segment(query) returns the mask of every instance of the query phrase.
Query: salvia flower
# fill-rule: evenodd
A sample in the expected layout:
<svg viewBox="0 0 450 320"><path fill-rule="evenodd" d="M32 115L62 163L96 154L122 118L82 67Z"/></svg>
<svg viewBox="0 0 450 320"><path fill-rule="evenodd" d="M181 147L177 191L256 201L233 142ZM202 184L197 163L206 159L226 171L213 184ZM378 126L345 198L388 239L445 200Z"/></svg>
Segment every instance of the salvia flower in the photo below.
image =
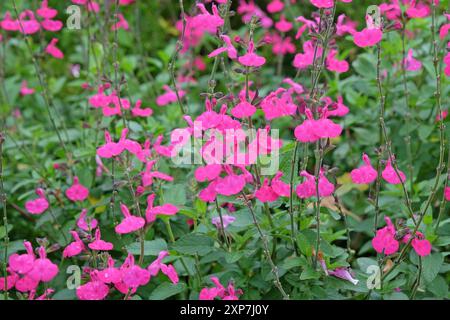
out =
<svg viewBox="0 0 450 320"><path fill-rule="evenodd" d="M385 217L385 221L387 226L377 230L376 235L372 240L372 245L377 253L383 253L386 255L390 255L398 251L399 246L399 242L395 239L396 230L394 225L389 217Z"/></svg>
<svg viewBox="0 0 450 320"><path fill-rule="evenodd" d="M113 249L113 244L109 242L107 242L101 239L101 235L100 228L97 228L95 232L95 237L94 241L88 244L88 247L93 250L100 251L108 251Z"/></svg>
<svg viewBox="0 0 450 320"><path fill-rule="evenodd" d="M38 250L39 256L34 262L32 270L26 274L31 278L36 281L49 282L57 275L59 271L58 266L50 261L47 257L45 248L41 246Z"/></svg>
<svg viewBox="0 0 450 320"><path fill-rule="evenodd" d="M37 215L41 214L47 210L49 206L49 203L45 196L45 193L43 189L39 188L38 187L35 191L35 192L38 196L38 198L33 200L30 200L25 203L25 207L26 209L30 214Z"/></svg>
<svg viewBox="0 0 450 320"><path fill-rule="evenodd" d="M371 16L367 15L366 18L367 24L367 28L364 28L362 31L358 32L354 32L353 35L354 42L357 46L362 47L367 47L372 46L380 42L382 39L383 34L379 26L375 26L373 19Z"/></svg>
<svg viewBox="0 0 450 320"><path fill-rule="evenodd" d="M373 167L371 164L369 157L364 153L362 157L363 161L365 164L356 169L353 169L350 174L351 176L352 181L356 184L368 184L374 182L377 178L378 173L377 172Z"/></svg>
<svg viewBox="0 0 450 320"><path fill-rule="evenodd" d="M387 160L385 168L382 173L382 176L384 180L391 184L400 184L406 181L406 177L404 173L402 171L398 170L396 171L392 165L391 160L390 158L389 160Z"/></svg>
<svg viewBox="0 0 450 320"><path fill-rule="evenodd" d="M75 256L81 253L85 248L84 244L80 238L77 232L73 231L70 232L75 241L70 243L63 251L63 257L66 258Z"/></svg>
<svg viewBox="0 0 450 320"><path fill-rule="evenodd" d="M357 285L359 281L360 280L355 279L347 268L338 268L332 271L328 271L328 274L332 276L346 280L350 282L355 285Z"/></svg>
<svg viewBox="0 0 450 320"><path fill-rule="evenodd" d="M87 198L89 194L89 190L86 187L79 183L79 179L76 175L73 179L73 185L66 190L66 197L73 201L83 201Z"/></svg>
<svg viewBox="0 0 450 320"><path fill-rule="evenodd" d="M238 58L239 63L247 67L259 67L265 64L266 60L265 58L260 56L255 53L255 49L254 42L250 41L248 45L247 52L246 54Z"/></svg>
<svg viewBox="0 0 450 320"><path fill-rule="evenodd" d="M135 216L130 214L128 207L121 203L120 207L125 219L121 221L121 223L116 226L115 229L116 233L121 234L125 234L133 232L138 230L145 226L145 219L141 217Z"/></svg>

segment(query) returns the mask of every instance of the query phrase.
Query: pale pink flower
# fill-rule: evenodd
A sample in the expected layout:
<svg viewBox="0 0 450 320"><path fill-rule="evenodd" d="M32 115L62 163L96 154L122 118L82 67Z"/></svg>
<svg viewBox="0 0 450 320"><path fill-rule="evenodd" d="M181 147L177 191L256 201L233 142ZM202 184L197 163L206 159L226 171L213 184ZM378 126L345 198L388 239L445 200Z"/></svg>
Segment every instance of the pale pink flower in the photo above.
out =
<svg viewBox="0 0 450 320"><path fill-rule="evenodd" d="M351 176L352 181L357 184L368 184L374 182L377 178L377 172L372 166L369 157L364 153L362 157L363 161L365 164L356 169L353 169L350 174Z"/></svg>
<svg viewBox="0 0 450 320"><path fill-rule="evenodd" d="M86 187L79 183L79 179L76 175L73 179L73 185L66 190L66 197L73 201L83 201L87 198L89 194L89 190Z"/></svg>
<svg viewBox="0 0 450 320"><path fill-rule="evenodd" d="M351 282L352 284L357 285L359 281L359 280L353 278L351 274L347 268L339 267L341 268L336 268L336 269L332 271L328 271L328 274Z"/></svg>
<svg viewBox="0 0 450 320"><path fill-rule="evenodd" d="M45 196L45 193L43 189L39 188L38 187L35 191L35 192L38 196L38 198L33 200L30 200L25 203L25 207L28 212L35 215L41 214L46 211L49 206L49 203Z"/></svg>
<svg viewBox="0 0 450 320"><path fill-rule="evenodd" d="M125 219L121 221L122 222L115 227L115 232L119 234L125 234L133 232L138 230L142 228L145 224L145 219L141 217L135 216L130 213L128 208L122 203L120 206Z"/></svg>
<svg viewBox="0 0 450 320"><path fill-rule="evenodd" d="M236 220L236 217L228 215L222 215L222 221L221 221L220 217L214 217L211 219L211 223L216 226L217 229L221 229L222 225L221 227L221 224L223 220L223 226L225 229L232 223Z"/></svg>

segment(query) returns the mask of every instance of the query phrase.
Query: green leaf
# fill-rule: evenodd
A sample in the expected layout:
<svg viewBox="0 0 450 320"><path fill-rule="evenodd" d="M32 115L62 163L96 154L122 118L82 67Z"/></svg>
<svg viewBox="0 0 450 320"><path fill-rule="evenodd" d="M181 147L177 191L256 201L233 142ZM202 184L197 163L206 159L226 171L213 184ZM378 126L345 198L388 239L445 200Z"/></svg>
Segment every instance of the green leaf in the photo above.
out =
<svg viewBox="0 0 450 320"><path fill-rule="evenodd" d="M430 255L423 258L423 275L424 279L426 282L430 282L434 280L439 272L440 269L443 263L444 259L441 253L434 253Z"/></svg>
<svg viewBox="0 0 450 320"><path fill-rule="evenodd" d="M164 282L154 289L150 296L149 295L149 300L164 300L172 296L182 292L187 289L186 288L186 284L182 283L175 284L168 282Z"/></svg>
<svg viewBox="0 0 450 320"><path fill-rule="evenodd" d="M320 277L320 273L316 271L312 268L308 266L305 270L304 269L300 276L300 280L318 279Z"/></svg>
<svg viewBox="0 0 450 320"><path fill-rule="evenodd" d="M167 250L167 243L162 239L155 239L157 240L148 241L144 241L144 255L147 256L156 256L158 255L160 251ZM126 247L128 252L134 255L139 255L141 251L141 246L140 242L136 242L131 244Z"/></svg>
<svg viewBox="0 0 450 320"><path fill-rule="evenodd" d="M300 250L304 255L308 257L312 256L312 245L309 241L307 237L302 233L299 233L297 237L297 243Z"/></svg>
<svg viewBox="0 0 450 320"><path fill-rule="evenodd" d="M205 255L210 252L214 249L214 241L210 238L206 236L197 234L188 234L177 240L173 246L173 249L177 251L181 254L185 254L192 255L197 254L201 256Z"/></svg>
<svg viewBox="0 0 450 320"><path fill-rule="evenodd" d="M433 293L436 297L443 298L447 298L448 294L448 289L449 291L448 285L443 277L439 276L437 276L427 287L428 290Z"/></svg>

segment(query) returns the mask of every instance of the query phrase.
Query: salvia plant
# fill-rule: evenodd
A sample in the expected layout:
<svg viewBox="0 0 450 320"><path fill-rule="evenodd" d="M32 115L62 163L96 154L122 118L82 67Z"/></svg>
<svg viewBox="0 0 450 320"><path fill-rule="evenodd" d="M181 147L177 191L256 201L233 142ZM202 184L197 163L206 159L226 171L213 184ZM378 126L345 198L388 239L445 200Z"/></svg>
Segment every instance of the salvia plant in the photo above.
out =
<svg viewBox="0 0 450 320"><path fill-rule="evenodd" d="M358 1L346 0L225 0L185 1L93 0L51 1L5 0L0 3L0 83L1 131L0 135L1 261L0 294L3 299L33 300L54 299L199 299L203 300L274 299L449 299L450 189L450 132L447 128L450 67L450 19L447 0L413 0Z"/></svg>

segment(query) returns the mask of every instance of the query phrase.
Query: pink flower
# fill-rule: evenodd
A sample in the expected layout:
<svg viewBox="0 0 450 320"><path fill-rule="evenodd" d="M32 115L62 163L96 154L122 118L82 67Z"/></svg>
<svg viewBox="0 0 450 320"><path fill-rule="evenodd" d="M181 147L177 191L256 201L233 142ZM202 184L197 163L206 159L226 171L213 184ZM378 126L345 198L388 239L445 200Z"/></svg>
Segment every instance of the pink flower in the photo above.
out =
<svg viewBox="0 0 450 320"><path fill-rule="evenodd" d="M256 108L250 103L247 101L245 95L240 95L240 102L231 110L231 114L235 117L239 119L250 117L256 112Z"/></svg>
<svg viewBox="0 0 450 320"><path fill-rule="evenodd" d="M135 264L133 255L129 254L126 260L120 269L122 273L122 281L125 286L130 289L134 289L147 284L150 279L150 274L147 270L142 268Z"/></svg>
<svg viewBox="0 0 450 320"><path fill-rule="evenodd" d="M273 191L280 196L286 197L290 197L290 185L282 181L281 178L283 175L282 171L278 171L274 177L271 182L271 186Z"/></svg>
<svg viewBox="0 0 450 320"><path fill-rule="evenodd" d="M23 96L30 95L34 93L35 91L35 89L27 87L27 81L23 80L21 84L20 94Z"/></svg>
<svg viewBox="0 0 450 320"><path fill-rule="evenodd" d="M156 160L152 160L152 161L147 162L145 171L141 173L142 177L142 185L145 187L149 186L153 184L153 179L156 178L162 180L169 181L173 181L173 177L161 172L152 170L153 167L156 162Z"/></svg>
<svg viewBox="0 0 450 320"><path fill-rule="evenodd" d="M178 209L175 205L171 204L162 204L164 205L154 207L153 205L155 197L155 194L152 194L147 197L147 202L148 206L146 210L146 219L148 223L151 223L155 221L157 215L165 215L170 216L175 215L178 211Z"/></svg>
<svg viewBox="0 0 450 320"><path fill-rule="evenodd" d="M163 274L167 275L173 284L177 284L179 282L179 278L177 273L173 265L167 265L163 263L162 264L162 260L170 254L166 251L162 251L158 254L158 258L149 265L147 269L151 276L156 276L159 272L160 270Z"/></svg>
<svg viewBox="0 0 450 320"><path fill-rule="evenodd" d="M342 96L338 96L336 104L330 99L327 97L323 98L327 100L329 99L329 103L327 102L327 107L331 106L334 109L326 111L328 116L333 116L342 117L349 113L349 109L348 107L344 105Z"/></svg>
<svg viewBox="0 0 450 320"><path fill-rule="evenodd" d="M224 52L227 52L228 57L231 59L236 59L238 55L236 49L232 43L230 38L226 35L221 35L220 38L224 41L225 45L224 47L221 47L215 50L208 55L209 59L216 56Z"/></svg>
<svg viewBox="0 0 450 320"><path fill-rule="evenodd" d="M144 218L131 215L128 208L123 204L120 205L123 214L125 218L122 222L115 227L115 229L116 233L121 234L125 234L133 232L138 230L142 228L145 224L145 220Z"/></svg>
<svg viewBox="0 0 450 320"><path fill-rule="evenodd" d="M272 92L261 101L261 108L263 111L267 120L272 120L280 117L293 115L297 112L297 107L293 101L292 96L292 90L287 90L283 88L280 88L273 92Z"/></svg>
<svg viewBox="0 0 450 320"><path fill-rule="evenodd" d="M247 52L245 55L238 58L239 63L245 66L250 67L259 67L265 64L266 60L265 58L258 55L255 52L254 42L250 41L248 45Z"/></svg>
<svg viewBox="0 0 450 320"><path fill-rule="evenodd" d="M329 8L333 7L334 4L334 0L310 0L311 4L312 4L318 8Z"/></svg>
<svg viewBox="0 0 450 320"><path fill-rule="evenodd" d="M347 268L340 267L332 271L328 271L328 273L329 275L349 281L353 284L356 285L358 284L359 280L353 278L351 274Z"/></svg>
<svg viewBox="0 0 450 320"><path fill-rule="evenodd" d="M8 291L14 287L18 278L17 274L13 273L12 273L8 275L7 275L5 280L5 277L0 277L0 291ZM10 270L11 269L7 268L7 271L10 272ZM6 284L6 289L5 287Z"/></svg>
<svg viewBox="0 0 450 320"><path fill-rule="evenodd" d="M49 203L46 198L44 190L40 188L36 188L35 192L38 196L38 198L33 200L30 200L25 203L25 207L27 211L31 214L35 214L36 215L41 214L46 211L49 206Z"/></svg>
<svg viewBox="0 0 450 320"><path fill-rule="evenodd" d="M318 45L316 49L312 40L309 40L305 42L304 41L303 48L304 53L299 53L294 57L293 66L296 68L300 69L304 69L313 64L314 56L315 54L316 58L316 59L322 56L323 52L323 48L319 46Z"/></svg>
<svg viewBox="0 0 450 320"><path fill-rule="evenodd" d="M0 23L0 27L6 31L19 31L20 29L20 25L18 20L13 20L10 13L7 11L4 16L4 18Z"/></svg>
<svg viewBox="0 0 450 320"><path fill-rule="evenodd" d="M275 201L279 198L278 194L274 192L271 186L269 186L269 182L267 178L265 178L263 184L260 188L256 190L255 195L256 198L262 202L271 202Z"/></svg>
<svg viewBox="0 0 450 320"><path fill-rule="evenodd" d="M122 273L119 269L114 267L114 261L111 256L108 256L107 268L104 269L100 271L98 271L97 276L99 280L106 284L115 283L113 284L118 283L122 281Z"/></svg>
<svg viewBox="0 0 450 320"><path fill-rule="evenodd" d="M346 14L342 14L338 17L336 27L336 34L340 36L342 36L348 33L348 34L352 34L356 32L356 24L355 22L348 19L349 18L344 15Z"/></svg>
<svg viewBox="0 0 450 320"><path fill-rule="evenodd" d="M46 19L41 22L41 26L47 31L54 32L60 31L63 27L63 23L61 21L57 20Z"/></svg>
<svg viewBox="0 0 450 320"><path fill-rule="evenodd" d="M214 283L215 287L211 288L203 288L200 292L199 296L199 300L213 300L217 298L224 300L238 300L238 295L242 295L242 290L235 290L235 289L232 283L229 283L228 287L226 288L222 285L217 277L212 276L210 279Z"/></svg>
<svg viewBox="0 0 450 320"><path fill-rule="evenodd" d="M424 238L423 234L419 232L417 232L417 237L416 237L412 240L411 244L413 248L418 255L422 257L429 255L431 252L432 247L430 242Z"/></svg>
<svg viewBox="0 0 450 320"><path fill-rule="evenodd" d="M315 177L306 171L301 171L300 175L306 178L304 182L300 184L296 187L296 192L299 198L304 198L317 197L317 194ZM326 197L332 195L334 191L334 186L325 176L321 169L319 176L318 188L319 193L319 197Z"/></svg>
<svg viewBox="0 0 450 320"><path fill-rule="evenodd" d="M450 201L450 186L447 186L444 191L445 199L448 201Z"/></svg>
<svg viewBox="0 0 450 320"><path fill-rule="evenodd" d="M136 117L147 117L152 115L153 114L153 110L150 108L141 109L142 102L139 98L139 100L137 100L135 106L131 111L132 115Z"/></svg>
<svg viewBox="0 0 450 320"><path fill-rule="evenodd" d="M66 190L66 197L73 201L83 201L87 198L89 194L89 190L84 186L79 183L79 179L76 175L73 179L73 185Z"/></svg>
<svg viewBox="0 0 450 320"><path fill-rule="evenodd" d="M372 17L368 15L366 18L368 27L359 32L355 32L353 33L354 41L355 44L360 47L365 47L372 46L380 42L382 39L383 34L379 27L377 27L374 25Z"/></svg>
<svg viewBox="0 0 450 320"><path fill-rule="evenodd" d="M57 14L58 12L57 10L50 7L48 7L48 0L43 0L41 3L41 7L35 11L41 17L45 19L50 19L54 18Z"/></svg>
<svg viewBox="0 0 450 320"><path fill-rule="evenodd" d="M320 139L325 138L335 138L339 136L342 132L342 127L338 124L336 124L327 118L328 114L327 108L323 108L322 113L322 117L317 120L314 119L311 111L307 108L305 112L307 119L300 125L295 128L294 134L297 139L301 142L314 142Z"/></svg>
<svg viewBox="0 0 450 320"><path fill-rule="evenodd" d="M34 290L38 287L40 281L32 278L27 274L21 278L17 277L15 284L15 288L20 292L30 292Z"/></svg>
<svg viewBox="0 0 450 320"><path fill-rule="evenodd" d="M29 272L34 266L35 256L31 243L27 241L24 241L24 246L27 252L26 254L20 254L15 253L10 256L8 261L10 270L21 274L25 274Z"/></svg>
<svg viewBox="0 0 450 320"><path fill-rule="evenodd" d="M225 229L232 223L237 219L233 216L227 215L222 215L223 226ZM217 229L221 229L222 228L221 224L221 220L220 217L213 217L211 220L212 224L216 226Z"/></svg>
<svg viewBox="0 0 450 320"><path fill-rule="evenodd" d="M129 30L129 25L126 19L124 18L123 14L119 13L117 15L118 20L115 24L111 26L111 29L112 31L120 29L127 30Z"/></svg>
<svg viewBox="0 0 450 320"><path fill-rule="evenodd" d="M356 169L353 169L350 174L351 176L352 181L357 184L368 184L374 182L377 178L377 172L372 166L369 157L364 153L362 157L363 160L365 164Z"/></svg>
<svg viewBox="0 0 450 320"><path fill-rule="evenodd" d="M200 182L209 181L215 180L219 176L222 171L222 165L218 164L208 164L210 165L201 166L196 169L194 173L196 180Z"/></svg>
<svg viewBox="0 0 450 320"><path fill-rule="evenodd" d="M92 242L88 244L88 247L93 250L100 251L109 251L113 249L113 244L109 242L107 242L101 239L101 235L100 228L97 228L95 232L95 240Z"/></svg>
<svg viewBox="0 0 450 320"><path fill-rule="evenodd" d="M84 243L81 240L77 232L73 231L70 232L73 237L75 241L70 243L64 250L63 253L63 257L66 258L78 255L79 254L85 249Z"/></svg>
<svg viewBox="0 0 450 320"><path fill-rule="evenodd" d="M28 35L33 34L39 31L40 29L40 25L38 21L36 19L33 12L30 10L24 10L19 16L19 26L21 33Z"/></svg>
<svg viewBox="0 0 450 320"><path fill-rule="evenodd" d="M292 38L290 37L281 37L277 34L272 35L272 50L274 54L278 55L282 55L291 54L295 53L296 49L295 45L292 42Z"/></svg>
<svg viewBox="0 0 450 320"><path fill-rule="evenodd" d="M428 16L431 12L430 8L426 5L422 3L417 3L417 1L416 0L412 0L410 5L406 10L406 15L410 18L424 18Z"/></svg>
<svg viewBox="0 0 450 320"><path fill-rule="evenodd" d="M422 63L419 61L413 58L413 51L414 50L410 49L408 51L407 57L406 57L404 62L405 66L405 69L408 71L417 71L421 69L422 67Z"/></svg>
<svg viewBox="0 0 450 320"><path fill-rule="evenodd" d="M163 88L166 92L163 94L157 97L156 102L157 106L165 106L172 103L177 102L177 97L176 92L172 90L169 86L165 85L164 84ZM180 99L184 97L186 93L186 92L182 90L178 90L178 94L180 98Z"/></svg>
<svg viewBox="0 0 450 320"><path fill-rule="evenodd" d="M343 60L339 60L335 59L335 58L337 54L337 50L331 49L328 54L326 58L326 66L328 70L338 72L336 73L340 73L347 72L349 69L349 65L347 61Z"/></svg>
<svg viewBox="0 0 450 320"><path fill-rule="evenodd" d="M224 20L220 16L219 12L215 4L212 5L212 10L213 14L210 14L206 9L203 3L197 3L196 6L200 10L201 14L194 16L195 25L201 27L211 33L215 33L219 27L224 26Z"/></svg>
<svg viewBox="0 0 450 320"><path fill-rule="evenodd" d="M85 209L83 209L77 221L77 226L81 229L85 231L89 231L94 229L96 228L98 223L96 219L88 219L90 220L86 221L87 210Z"/></svg>
<svg viewBox="0 0 450 320"><path fill-rule="evenodd" d="M385 219L387 226L377 230L376 235L372 240L372 245L377 253L384 253L385 255L389 255L394 253L398 251L399 246L399 242L395 238L396 231L394 225L389 217L385 217Z"/></svg>
<svg viewBox="0 0 450 320"><path fill-rule="evenodd" d="M46 257L46 253L45 248L41 246L38 250L39 254L39 258L35 260L33 265L33 269L29 272L27 274L30 278L36 281L49 282L58 274L59 270L57 265L53 263Z"/></svg>
<svg viewBox="0 0 450 320"><path fill-rule="evenodd" d="M109 292L109 288L106 284L99 280L97 275L97 271L93 271L91 274L91 280L85 284L80 286L76 289L76 293L77 297L81 300L104 300L107 296Z"/></svg>
<svg viewBox="0 0 450 320"><path fill-rule="evenodd" d="M99 86L98 93L93 96L89 98L89 104L95 108L103 108L108 106L112 101L112 97L105 94L104 95L104 90L108 89L110 88L110 84L104 84L106 85Z"/></svg>
<svg viewBox="0 0 450 320"><path fill-rule="evenodd" d="M286 20L284 15L281 15L280 19L281 20L275 23L275 28L279 31L283 33L289 32L292 29L293 25L292 23Z"/></svg>
<svg viewBox="0 0 450 320"><path fill-rule="evenodd" d="M215 191L219 194L223 195L228 196L234 195L242 191L246 183L244 175L238 175L234 174L232 170L228 165L224 167L228 175L224 178L218 177L217 183L215 187Z"/></svg>
<svg viewBox="0 0 450 320"><path fill-rule="evenodd" d="M57 38L53 38L46 48L45 51L52 56L57 59L63 59L64 57L64 55L62 51L56 47L56 43L57 44L59 40Z"/></svg>
<svg viewBox="0 0 450 320"><path fill-rule="evenodd" d="M114 157L119 155L123 152L124 148L124 145L119 141L118 143L112 142L111 137L109 132L105 130L105 144L97 149L97 155L103 158L109 158Z"/></svg>
<svg viewBox="0 0 450 320"><path fill-rule="evenodd" d="M402 171L398 170L398 176L397 173L391 163L391 159L389 159L386 164L386 166L382 173L382 176L384 180L391 184L399 184L405 182L406 178L405 174Z"/></svg>
<svg viewBox="0 0 450 320"><path fill-rule="evenodd" d="M270 13L276 13L282 11L284 7L284 3L280 0L272 0L267 6L267 11Z"/></svg>

